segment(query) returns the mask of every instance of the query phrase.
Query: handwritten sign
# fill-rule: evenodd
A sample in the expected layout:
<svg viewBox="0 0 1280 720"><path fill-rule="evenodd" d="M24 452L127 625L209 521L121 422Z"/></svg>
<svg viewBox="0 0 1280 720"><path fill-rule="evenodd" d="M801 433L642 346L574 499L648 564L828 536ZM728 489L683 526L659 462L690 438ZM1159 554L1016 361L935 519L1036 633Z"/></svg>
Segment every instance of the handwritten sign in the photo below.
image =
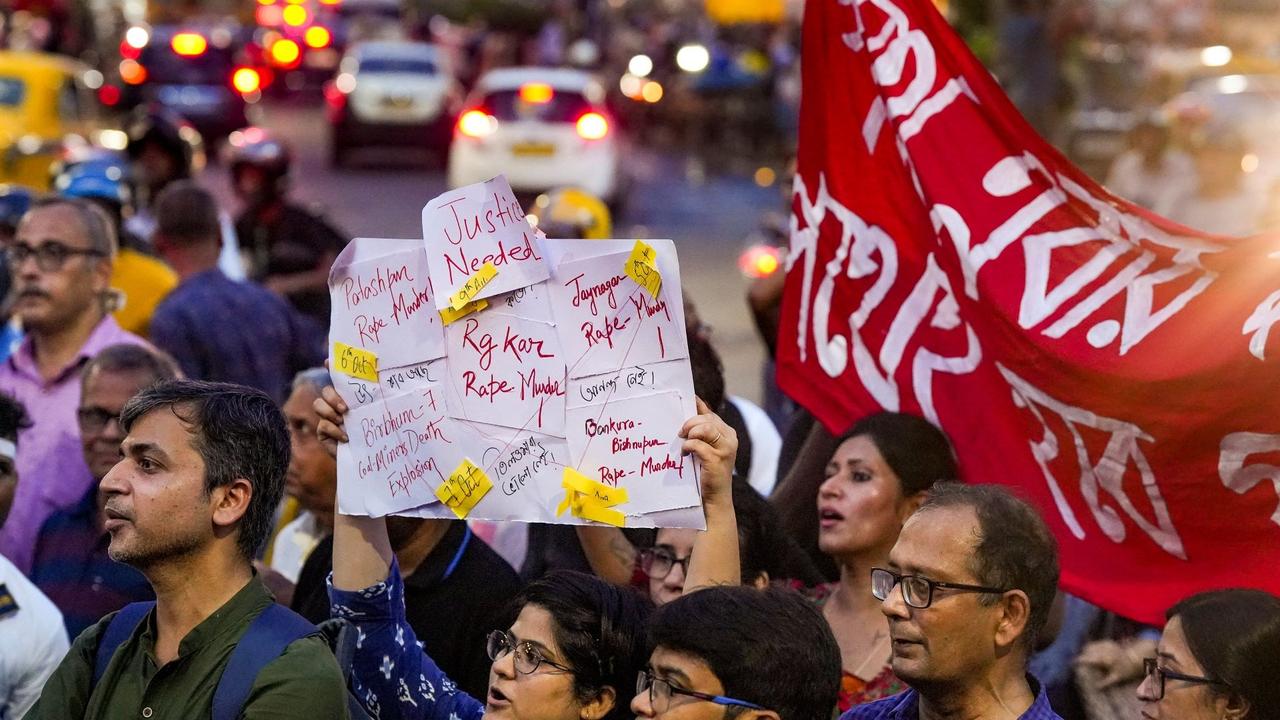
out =
<svg viewBox="0 0 1280 720"><path fill-rule="evenodd" d="M440 387L427 386L351 410L344 422L351 441L339 447L348 451L347 455L339 454L339 476L348 482L339 482L339 505L343 512L362 509L361 514L378 516L417 507L435 501L435 489L447 480L448 467L454 467L464 457L463 434L446 414Z"/></svg>
<svg viewBox="0 0 1280 720"><path fill-rule="evenodd" d="M465 519L480 501L492 488L492 483L486 473L467 458L454 470L436 490L436 497L456 514L458 518Z"/></svg>
<svg viewBox="0 0 1280 720"><path fill-rule="evenodd" d="M466 296L467 301L490 297L534 284L548 278L549 270L535 244L538 233L527 222L521 207L505 178L499 176L491 180L463 187L446 193L427 203L422 212L423 238L433 285L438 291L435 300L438 309L461 307L454 304L458 293L488 264L498 273Z"/></svg>
<svg viewBox="0 0 1280 720"><path fill-rule="evenodd" d="M458 310L448 307L439 311L445 327L468 315L483 310L488 307L488 300L481 299L468 303Z"/></svg>
<svg viewBox="0 0 1280 720"><path fill-rule="evenodd" d="M684 455L678 429L694 411L677 257L671 240L552 241L529 233L504 184L485 195L470 191L449 193L429 203L423 215L450 220L425 227L423 241L357 239L343 251L329 277L335 307L331 362L336 388L352 409L345 420L350 442L338 445L339 509L343 513L580 524L603 523L620 527L703 527L694 456Z"/></svg>
<svg viewBox="0 0 1280 720"><path fill-rule="evenodd" d="M418 247L348 264L336 270L330 278L332 309L330 334L333 341L370 351L379 358L382 367L395 367L444 356L443 324L432 301L431 284L424 250ZM403 342L406 337L412 337L414 342Z"/></svg>
<svg viewBox="0 0 1280 720"><path fill-rule="evenodd" d="M626 275L643 288L656 300L661 292L662 278L656 262L656 251L650 246L642 241L637 240L631 254L624 264L624 271Z"/></svg>
<svg viewBox="0 0 1280 720"><path fill-rule="evenodd" d="M558 336L553 325L490 310L449 326L446 333L449 352L447 395L450 411L456 418L528 430L563 437L566 384L565 365Z"/></svg>
<svg viewBox="0 0 1280 720"><path fill-rule="evenodd" d="M630 498L628 512L634 514L696 505L700 501L693 458L682 453L683 441L677 434L687 416L679 393L673 391L634 396L627 399L568 408L565 428L573 467L611 487L626 487Z"/></svg>
<svg viewBox="0 0 1280 720"><path fill-rule="evenodd" d="M688 357L683 318L683 306L678 283L669 283L654 296L637 284L624 270L630 256L619 253L565 263L558 267L555 278L548 283L553 312L566 358L570 358L568 373L573 378L614 372L628 365L651 363Z"/></svg>
<svg viewBox="0 0 1280 720"><path fill-rule="evenodd" d="M339 342L334 342L332 352L333 366L338 372L348 376L376 382L378 378L378 358L374 353Z"/></svg>
<svg viewBox="0 0 1280 720"><path fill-rule="evenodd" d="M479 297L481 292L490 284L497 275L497 269L492 262L486 262L478 271L466 280L463 284L449 299L449 307L456 311L460 311L467 305Z"/></svg>

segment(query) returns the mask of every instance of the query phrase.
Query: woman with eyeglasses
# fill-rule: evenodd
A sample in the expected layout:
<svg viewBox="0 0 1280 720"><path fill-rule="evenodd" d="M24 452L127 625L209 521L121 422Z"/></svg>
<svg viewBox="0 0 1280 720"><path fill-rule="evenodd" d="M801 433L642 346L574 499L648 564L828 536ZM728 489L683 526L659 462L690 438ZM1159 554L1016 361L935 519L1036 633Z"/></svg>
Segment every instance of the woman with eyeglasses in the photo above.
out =
<svg viewBox="0 0 1280 720"><path fill-rule="evenodd" d="M1262 590L1233 589L1200 593L1178 603L1167 612L1167 622L1157 648L1157 655L1144 661L1145 677L1136 694L1143 704L1142 715L1149 720L1280 720L1280 598Z"/></svg>
<svg viewBox="0 0 1280 720"><path fill-rule="evenodd" d="M838 582L814 587L807 593L820 608L840 646L843 672L838 704L840 711L906 690L890 669L891 643L886 621L872 587L872 567L884 567L904 522L923 502L929 489L937 482L957 479L958 471L951 445L944 433L921 417L901 413L882 412L863 419L837 440L816 499L819 519L818 548L836 561L840 574Z"/></svg>
<svg viewBox="0 0 1280 720"><path fill-rule="evenodd" d="M527 587L515 600L515 621L488 637L487 650L492 662L487 696L482 700L463 694L418 645L414 632L405 620L404 587L389 544L384 518L335 515L333 571L330 590L332 615L353 623L359 635L350 669L353 690L371 716L387 719L473 720L482 716L507 720L620 720L628 715L637 676L648 660L645 637L648 603L634 592L582 573L554 572ZM729 486L737 444L735 432L698 400L698 413L681 428L685 451L700 459L703 503L709 527L697 541L711 544L690 570L690 586L709 584L701 565L720 567L737 560L738 547ZM321 419L316 433L335 456L337 443L348 439L341 425L348 408L332 388L326 388L314 406Z"/></svg>

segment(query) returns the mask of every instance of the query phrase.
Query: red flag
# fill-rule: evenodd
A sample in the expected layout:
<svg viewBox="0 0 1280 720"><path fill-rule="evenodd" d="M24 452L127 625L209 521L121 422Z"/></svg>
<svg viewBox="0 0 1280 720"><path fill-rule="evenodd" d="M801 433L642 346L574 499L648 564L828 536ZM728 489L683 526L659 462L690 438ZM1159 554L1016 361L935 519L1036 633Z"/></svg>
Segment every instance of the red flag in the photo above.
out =
<svg viewBox="0 0 1280 720"><path fill-rule="evenodd" d="M1276 238L1236 240L1195 233L1108 194L1035 134L928 0L812 0L806 5L800 149L779 361L781 386L835 432L879 408L921 413L945 429L955 443L966 481L1011 484L1038 505L1061 543L1063 588L1128 617L1159 624L1171 603L1199 590L1240 585L1280 592L1280 417L1276 407L1280 346L1280 254Z"/></svg>

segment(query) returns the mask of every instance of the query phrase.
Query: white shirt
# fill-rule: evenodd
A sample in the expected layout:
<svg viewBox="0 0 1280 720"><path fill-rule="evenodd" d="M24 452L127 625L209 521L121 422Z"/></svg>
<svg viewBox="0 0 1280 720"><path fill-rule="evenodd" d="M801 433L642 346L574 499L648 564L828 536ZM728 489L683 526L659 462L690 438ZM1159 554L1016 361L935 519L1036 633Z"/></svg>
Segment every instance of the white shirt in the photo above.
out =
<svg viewBox="0 0 1280 720"><path fill-rule="evenodd" d="M782 439L772 421L764 410L750 401L737 396L731 396L727 399L738 409L742 416L751 440L752 450L748 483L765 498L769 497L776 483L779 456L782 446Z"/></svg>
<svg viewBox="0 0 1280 720"><path fill-rule="evenodd" d="M58 666L69 648L69 644L62 615L52 602L9 561L0 555L0 582L6 590L0 594L0 611L11 605L4 596L10 596L17 609L0 617L0 719L20 720L39 697L46 681Z"/></svg>
<svg viewBox="0 0 1280 720"><path fill-rule="evenodd" d="M308 511L303 511L292 521L283 527L277 535L272 550L270 567L296 585L302 568L308 556L325 536L328 532L319 526L316 517Z"/></svg>

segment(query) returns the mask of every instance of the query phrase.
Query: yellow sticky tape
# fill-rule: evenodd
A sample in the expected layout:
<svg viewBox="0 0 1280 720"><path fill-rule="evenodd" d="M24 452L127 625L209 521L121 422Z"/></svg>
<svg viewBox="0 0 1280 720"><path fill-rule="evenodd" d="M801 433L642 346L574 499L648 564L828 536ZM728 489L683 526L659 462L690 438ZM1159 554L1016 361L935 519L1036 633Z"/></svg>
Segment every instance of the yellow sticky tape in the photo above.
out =
<svg viewBox="0 0 1280 720"><path fill-rule="evenodd" d="M492 488L492 483L484 471L466 458L436 490L436 497L451 509L461 519L466 519L470 512Z"/></svg>
<svg viewBox="0 0 1280 720"><path fill-rule="evenodd" d="M498 271L492 262L486 262L481 268L468 278L463 284L449 299L449 305L454 311L459 311L469 303L476 299L479 294L496 276Z"/></svg>
<svg viewBox="0 0 1280 720"><path fill-rule="evenodd" d="M439 311L444 325L447 326L460 319L468 315L482 310L488 307L488 302L484 299L480 299L467 304L459 310L455 310L451 307L446 308Z"/></svg>
<svg viewBox="0 0 1280 720"><path fill-rule="evenodd" d="M625 263L624 270L625 274L647 291L656 299L661 291L662 281L661 275L656 262L656 251L646 243L638 240L634 246L631 254Z"/></svg>
<svg viewBox="0 0 1280 720"><path fill-rule="evenodd" d="M575 507L575 515L581 518L618 527L625 527L625 517L622 512L604 507L588 500Z"/></svg>
<svg viewBox="0 0 1280 720"><path fill-rule="evenodd" d="M334 342L332 351L331 364L337 371L346 375L374 382L378 382L378 359L374 353L339 342Z"/></svg>
<svg viewBox="0 0 1280 720"><path fill-rule="evenodd" d="M555 512L558 517L571 508L573 516L620 527L624 527L625 514L610 508L628 501L628 494L625 488L609 486L592 479L573 469L566 467L563 474L562 486L567 493Z"/></svg>

